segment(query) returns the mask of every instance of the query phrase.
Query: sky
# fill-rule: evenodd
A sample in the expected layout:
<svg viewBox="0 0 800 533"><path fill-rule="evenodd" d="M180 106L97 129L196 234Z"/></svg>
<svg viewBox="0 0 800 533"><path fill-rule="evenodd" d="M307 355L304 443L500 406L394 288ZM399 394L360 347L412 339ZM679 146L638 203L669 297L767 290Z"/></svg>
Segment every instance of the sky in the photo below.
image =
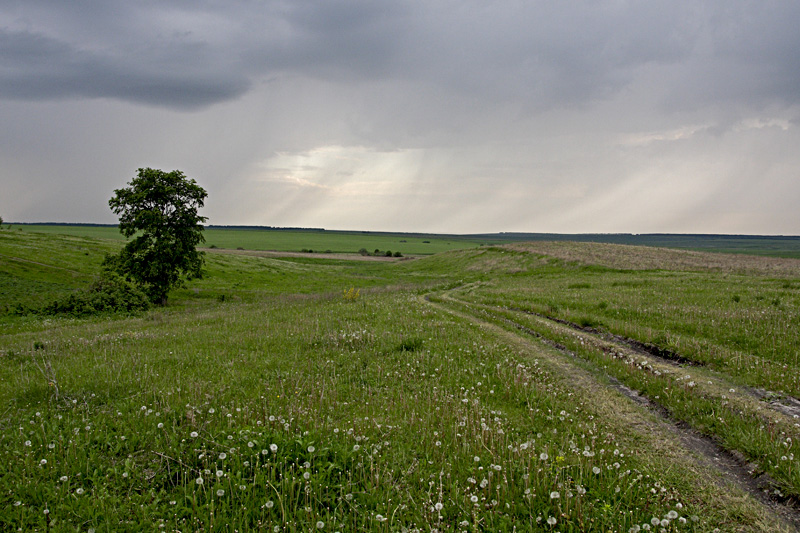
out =
<svg viewBox="0 0 800 533"><path fill-rule="evenodd" d="M533 0L0 0L0 215L5 221L115 223L107 201L143 167L182 171L209 192L202 214L212 224L441 233L537 232L572 233L696 233L800 235L800 1L608 0L560 2Z"/></svg>

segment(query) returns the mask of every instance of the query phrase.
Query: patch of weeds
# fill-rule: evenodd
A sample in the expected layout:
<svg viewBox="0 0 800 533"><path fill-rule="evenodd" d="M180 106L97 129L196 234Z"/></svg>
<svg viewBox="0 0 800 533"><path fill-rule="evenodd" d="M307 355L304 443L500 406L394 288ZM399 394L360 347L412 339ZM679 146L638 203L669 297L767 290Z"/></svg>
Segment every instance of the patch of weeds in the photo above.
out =
<svg viewBox="0 0 800 533"><path fill-rule="evenodd" d="M16 363L30 362L30 359L21 353L14 350L7 350L5 356L7 360Z"/></svg>
<svg viewBox="0 0 800 533"><path fill-rule="evenodd" d="M412 337L403 340L395 349L395 351L402 352L413 352L417 351L421 349L423 345L423 339L416 337Z"/></svg>
<svg viewBox="0 0 800 533"><path fill-rule="evenodd" d="M582 283L577 283L569 284L568 287L570 289L588 289L592 287L589 283L581 282Z"/></svg>
<svg viewBox="0 0 800 533"><path fill-rule="evenodd" d="M733 302L737 303L741 301L741 299L740 295L736 294L734 294L731 299L732 299Z"/></svg>
<svg viewBox="0 0 800 533"><path fill-rule="evenodd" d="M343 292L343 297L345 301L357 301L360 296L360 290L351 287L350 289Z"/></svg>
<svg viewBox="0 0 800 533"><path fill-rule="evenodd" d="M584 316L579 318L578 318L576 323L583 328L587 328L598 329L604 325L601 322L591 317Z"/></svg>

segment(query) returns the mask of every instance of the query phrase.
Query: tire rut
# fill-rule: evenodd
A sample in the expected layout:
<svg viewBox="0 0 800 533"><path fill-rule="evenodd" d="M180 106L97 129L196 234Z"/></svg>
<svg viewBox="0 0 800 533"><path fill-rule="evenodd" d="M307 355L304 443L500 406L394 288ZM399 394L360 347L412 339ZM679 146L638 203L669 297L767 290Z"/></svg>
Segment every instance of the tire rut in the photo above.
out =
<svg viewBox="0 0 800 533"><path fill-rule="evenodd" d="M717 474L722 479L739 488L761 504L795 531L800 532L800 501L792 497L784 497L777 489L777 484L755 464L751 463L740 453L723 448L712 438L696 430L686 423L675 419L666 407L628 387L614 377L602 372L610 387L647 411L656 415L683 446L692 453L699 463ZM479 323L493 324L492 319L499 320L529 337L534 338L573 360L586 361L566 346L509 318L493 315L485 305L477 313L472 305L447 295L441 296L467 310L466 314ZM623 345L637 353L661 359L664 363L680 367L682 357L662 357L650 350L644 344L634 340L607 334L595 329L519 309L498 307L503 310L533 315L539 319L562 325L579 332L600 338L607 342L615 342ZM750 394L759 399L769 397L768 391L759 391L747 390ZM787 414L772 403L766 404L780 413ZM427 295L424 300L431 302ZM482 313L489 317L480 317Z"/></svg>
<svg viewBox="0 0 800 533"><path fill-rule="evenodd" d="M667 364L672 364L678 367L705 367L705 364L687 358L675 352L652 344L646 343L627 337L602 331L595 328L587 327L571 322L520 308L508 307L500 307L509 311L527 314L543 320L557 323L568 327L576 331L591 335L609 342L623 345L637 353L651 356ZM755 399L761 400L771 409L782 414L795 418L800 418L800 400L792 396L760 388L739 387Z"/></svg>

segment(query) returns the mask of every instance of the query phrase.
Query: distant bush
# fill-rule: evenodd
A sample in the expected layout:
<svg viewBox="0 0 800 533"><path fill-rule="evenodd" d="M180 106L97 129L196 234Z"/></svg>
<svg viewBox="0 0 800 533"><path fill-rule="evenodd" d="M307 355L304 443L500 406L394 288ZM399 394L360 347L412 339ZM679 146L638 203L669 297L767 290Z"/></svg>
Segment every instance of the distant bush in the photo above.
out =
<svg viewBox="0 0 800 533"><path fill-rule="evenodd" d="M384 257L392 257L392 252L389 250L387 250L384 255L386 256Z"/></svg>
<svg viewBox="0 0 800 533"><path fill-rule="evenodd" d="M401 253L402 252L397 251L395 252L394 252L393 256L396 257L403 257Z"/></svg>
<svg viewBox="0 0 800 533"><path fill-rule="evenodd" d="M359 249L358 253L363 256L368 256L369 254L368 250L367 249L362 247L362 248Z"/></svg>
<svg viewBox="0 0 800 533"><path fill-rule="evenodd" d="M74 293L53 302L34 312L40 314L51 315L64 314L74 316L85 316L106 313L113 313L117 312L132 313L147 310L150 306L150 301L146 294L135 285L116 274L106 271L102 276L95 281L85 290Z"/></svg>

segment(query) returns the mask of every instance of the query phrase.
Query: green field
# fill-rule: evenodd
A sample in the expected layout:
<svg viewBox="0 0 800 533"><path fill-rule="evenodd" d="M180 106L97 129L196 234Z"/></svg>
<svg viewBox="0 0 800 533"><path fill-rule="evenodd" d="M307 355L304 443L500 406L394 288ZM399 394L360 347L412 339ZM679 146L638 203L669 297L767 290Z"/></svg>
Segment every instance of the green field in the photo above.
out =
<svg viewBox="0 0 800 533"><path fill-rule="evenodd" d="M404 255L428 255L450 250L478 246L482 244L496 242L496 239L447 235L429 235L393 233L276 229L257 228L249 229L212 227L204 230L205 246L226 249L267 250L297 252L304 250L311 250L315 252L356 253L363 248L372 253L376 250L398 252ZM115 226L29 224L13 226L17 229L30 232L125 241L124 237Z"/></svg>
<svg viewBox="0 0 800 533"><path fill-rule="evenodd" d="M305 248L352 252L361 247L395 250L392 239L405 239L410 246L459 247L409 260L370 261L322 256L283 257L234 249L281 249L259 233L230 229L231 241L207 252L206 275L171 293L169 305L138 314L80 318L24 312L87 286L99 271L103 256L123 245L104 234L62 234L0 229L0 501L1 531L662 531L794 531L800 521L790 502L800 499L800 463L794 447L800 436L800 260L591 243L544 242L477 247L478 242L380 235L381 241L360 241L361 234L321 234L300 243L306 232L279 231L287 252Z"/></svg>
<svg viewBox="0 0 800 533"><path fill-rule="evenodd" d="M445 251L487 245L520 242L589 242L654 247L791 258L800 258L800 236L709 235L677 234L558 234L536 233L505 233L462 235L451 235L340 231L316 229L287 229L256 227L238 227L210 226L205 229L206 245L226 249L269 250L298 252L305 249L317 252L355 253L360 249L399 252L405 255L428 255ZM125 240L115 226L54 224L26 224L12 226L18 230L115 240Z"/></svg>

